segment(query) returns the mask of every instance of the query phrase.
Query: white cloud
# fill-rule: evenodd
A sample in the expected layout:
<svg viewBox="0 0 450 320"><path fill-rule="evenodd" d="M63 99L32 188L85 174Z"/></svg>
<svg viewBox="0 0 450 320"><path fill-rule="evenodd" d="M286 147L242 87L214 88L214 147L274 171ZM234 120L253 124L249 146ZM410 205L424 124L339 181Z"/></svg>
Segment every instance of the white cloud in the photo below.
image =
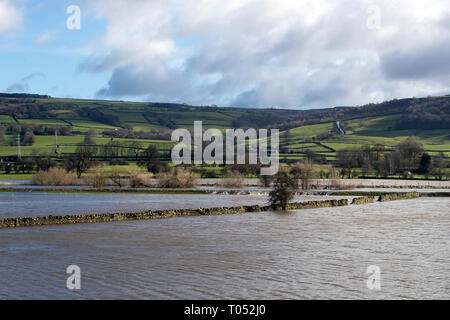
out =
<svg viewBox="0 0 450 320"><path fill-rule="evenodd" d="M304 0L226 0L218 1L196 0L156 0L150 1L99 0L86 2L86 6L92 6L99 17L106 20L107 27L103 42L93 44L93 54L80 65L81 70L91 72L111 71L112 75L108 85L100 91L100 95L112 97L143 96L153 100L209 104L252 106L317 107L360 104L399 97L425 95L450 90L450 80L436 64L441 64L446 57L438 52L450 52L450 6L447 0L421 1L402 0L394 2L389 0L369 1L345 0L341 1L325 0L308 1ZM380 27L375 29L367 29L368 7L375 6L379 9Z"/></svg>
<svg viewBox="0 0 450 320"><path fill-rule="evenodd" d="M19 28L22 24L22 15L19 9L18 9L12 5L11 1L5 0L0 0L0 33L2 33L13 30Z"/></svg>
<svg viewBox="0 0 450 320"><path fill-rule="evenodd" d="M40 45L50 41L52 38L52 33L50 32L45 32L41 34L36 38L36 43Z"/></svg>

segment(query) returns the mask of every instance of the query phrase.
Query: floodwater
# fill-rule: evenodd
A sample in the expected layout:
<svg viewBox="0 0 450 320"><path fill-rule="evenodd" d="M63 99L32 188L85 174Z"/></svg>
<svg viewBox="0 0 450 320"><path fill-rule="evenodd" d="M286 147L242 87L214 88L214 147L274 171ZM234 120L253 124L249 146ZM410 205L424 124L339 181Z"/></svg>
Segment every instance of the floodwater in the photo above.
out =
<svg viewBox="0 0 450 320"><path fill-rule="evenodd" d="M129 193L55 193L33 192L0 192L0 218L31 216L60 215L100 213L138 212L148 210L175 209L189 208L190 209L214 207L227 206L250 205L260 204L266 202L266 197L255 195L215 195L205 194L194 195L172 194L151 194Z"/></svg>
<svg viewBox="0 0 450 320"><path fill-rule="evenodd" d="M0 229L0 298L7 299L89 299L355 299L450 299L450 198L421 198L354 206L301 210L285 214L270 212L215 216L181 217L168 219L7 229ZM66 288L66 267L77 264L81 270L81 289L72 291ZM365 273L370 265L380 269L380 290L368 289L366 282L370 274Z"/></svg>
<svg viewBox="0 0 450 320"><path fill-rule="evenodd" d="M410 187L421 188L450 188L450 180L416 180L408 179L410 180L396 179L339 179L340 183L347 186L362 188L372 188L376 187L393 188L397 187L400 188L405 187L412 188ZM29 187L33 185L33 180L0 180L0 187L4 186L9 187L15 184ZM199 179L199 183L204 186L209 186L223 183L223 179ZM312 179L312 183L324 187L330 185L330 179ZM246 179L246 184L249 186L257 186L260 184L259 179Z"/></svg>
<svg viewBox="0 0 450 320"><path fill-rule="evenodd" d="M31 217L53 215L70 215L100 213L120 213L139 212L149 210L180 209L189 209L259 205L268 205L267 195L258 193L246 195L232 194L198 194L194 195L176 194L152 194L130 193L56 193L34 192L0 192L0 218ZM296 196L293 201L305 201L314 200L352 198L340 196Z"/></svg>

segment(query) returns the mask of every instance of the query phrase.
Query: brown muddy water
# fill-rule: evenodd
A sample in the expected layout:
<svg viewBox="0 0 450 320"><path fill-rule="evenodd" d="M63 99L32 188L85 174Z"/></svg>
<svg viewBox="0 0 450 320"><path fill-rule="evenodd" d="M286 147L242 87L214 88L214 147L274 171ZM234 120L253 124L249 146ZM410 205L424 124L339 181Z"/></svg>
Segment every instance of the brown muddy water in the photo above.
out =
<svg viewBox="0 0 450 320"><path fill-rule="evenodd" d="M260 205L267 205L267 194L201 194L197 195L173 194L150 194L128 193L56 193L34 192L0 192L0 218L31 217L53 215L71 215L97 213L122 213L137 212L149 210L180 209L188 209L243 206ZM343 196L296 196L292 201L301 201L352 198Z"/></svg>
<svg viewBox="0 0 450 320"><path fill-rule="evenodd" d="M216 216L184 217L169 219L39 227L0 230L0 298L75 299L357 299L450 299L450 198L421 198L354 206L301 210L284 214L271 212ZM66 267L75 264L81 268L81 290L72 291L66 288ZM381 273L380 290L369 290L366 284L368 277L367 268L372 265L379 266Z"/></svg>

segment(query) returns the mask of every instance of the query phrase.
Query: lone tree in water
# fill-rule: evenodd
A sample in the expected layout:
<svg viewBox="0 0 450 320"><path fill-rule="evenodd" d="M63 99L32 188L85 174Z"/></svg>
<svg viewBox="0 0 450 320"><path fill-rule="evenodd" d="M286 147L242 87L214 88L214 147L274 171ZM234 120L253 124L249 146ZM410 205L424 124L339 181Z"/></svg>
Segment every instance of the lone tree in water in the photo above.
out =
<svg viewBox="0 0 450 320"><path fill-rule="evenodd" d="M298 180L294 177L286 170L280 170L275 176L273 186L273 190L269 194L269 198L270 204L273 208L277 209L281 208L281 210L286 211L288 204L292 199L294 195L294 191L298 188Z"/></svg>

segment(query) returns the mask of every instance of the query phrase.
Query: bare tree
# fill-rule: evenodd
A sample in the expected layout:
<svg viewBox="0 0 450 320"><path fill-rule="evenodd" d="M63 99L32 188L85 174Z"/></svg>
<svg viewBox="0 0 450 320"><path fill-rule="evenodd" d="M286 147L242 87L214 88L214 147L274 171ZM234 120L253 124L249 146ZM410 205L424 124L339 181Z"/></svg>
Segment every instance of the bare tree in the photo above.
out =
<svg viewBox="0 0 450 320"><path fill-rule="evenodd" d="M34 134L32 130L27 130L24 135L24 136L22 140L22 145L25 146L32 146L34 144L35 138Z"/></svg>
<svg viewBox="0 0 450 320"><path fill-rule="evenodd" d="M447 163L446 158L443 152L440 152L437 157L434 158L432 162L433 162L433 173L437 178L441 180L444 178L445 174L445 168L447 167Z"/></svg>
<svg viewBox="0 0 450 320"><path fill-rule="evenodd" d="M304 161L297 162L291 169L291 173L293 177L301 182L301 188L305 190L309 190L311 187L311 180L317 177L317 173L313 166L312 162L308 160L302 160Z"/></svg>
<svg viewBox="0 0 450 320"><path fill-rule="evenodd" d="M337 163L340 168L342 168L342 175L343 177L347 176L347 178L351 179L354 171L358 166L358 151L356 150L339 150L336 154Z"/></svg>
<svg viewBox="0 0 450 320"><path fill-rule="evenodd" d="M95 145L94 137L98 134L97 133L95 129L91 129L85 134L84 143L86 145Z"/></svg>
<svg viewBox="0 0 450 320"><path fill-rule="evenodd" d="M86 172L87 170L93 166L94 166L94 162L90 159L92 155L91 153L85 150L81 149L79 149L73 156L65 160L64 164L65 170L70 171L75 170L78 178L81 178L82 174Z"/></svg>
<svg viewBox="0 0 450 320"><path fill-rule="evenodd" d="M417 141L414 137L409 137L397 144L392 154L393 160L395 164L397 172L402 171L407 171L413 170L417 168L419 164L420 158L423 152L422 144Z"/></svg>

